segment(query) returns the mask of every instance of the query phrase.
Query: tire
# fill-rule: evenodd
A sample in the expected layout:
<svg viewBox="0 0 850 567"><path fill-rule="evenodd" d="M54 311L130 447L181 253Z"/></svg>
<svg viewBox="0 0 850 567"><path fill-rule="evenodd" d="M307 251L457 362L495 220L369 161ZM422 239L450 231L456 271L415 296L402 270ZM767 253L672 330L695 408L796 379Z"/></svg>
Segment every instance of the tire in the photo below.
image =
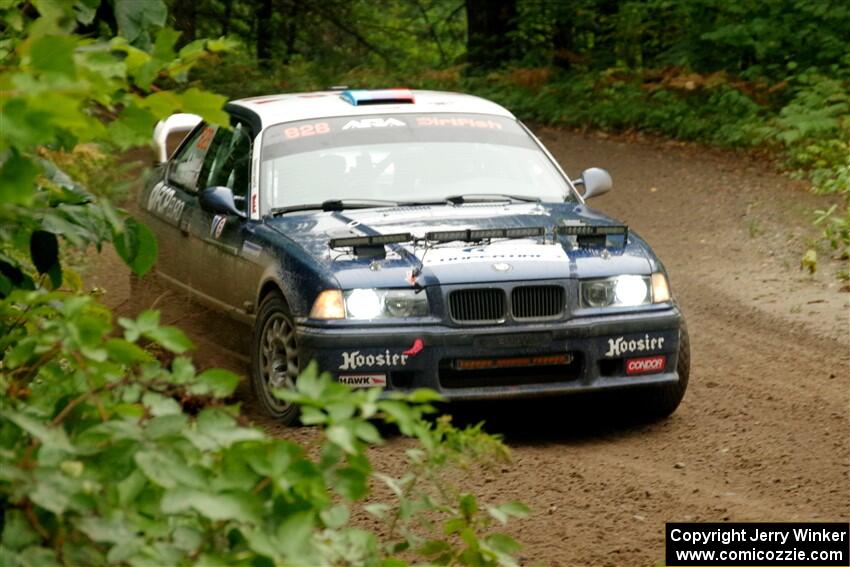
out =
<svg viewBox="0 0 850 567"><path fill-rule="evenodd" d="M672 414L678 407L685 394L689 382L690 364L690 354L689 335L686 322L683 317L680 329L680 342L677 365L677 371L679 378L677 382L660 386L649 388L641 392L638 406L634 407L643 419L654 421L665 418Z"/></svg>
<svg viewBox="0 0 850 567"><path fill-rule="evenodd" d="M254 394L261 407L268 415L286 425L292 423L298 415L299 411L296 405L282 401L271 393L274 388L293 389L300 370L294 324L288 306L280 293L274 292L267 295L261 302L255 324L252 343L251 370L251 383Z"/></svg>

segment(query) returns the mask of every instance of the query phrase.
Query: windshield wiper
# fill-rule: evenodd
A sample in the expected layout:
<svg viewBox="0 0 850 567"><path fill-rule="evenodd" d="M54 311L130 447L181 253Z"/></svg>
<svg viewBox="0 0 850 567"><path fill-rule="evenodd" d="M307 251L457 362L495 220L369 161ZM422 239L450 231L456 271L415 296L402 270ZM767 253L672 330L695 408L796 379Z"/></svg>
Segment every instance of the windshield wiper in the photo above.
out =
<svg viewBox="0 0 850 567"><path fill-rule="evenodd" d="M292 212L296 212L314 210L319 210L327 212L334 211L341 211L347 209L360 209L382 207L388 206L393 207L398 206L399 202L388 200L358 199L347 199L343 200L326 200L320 203L304 204L272 208L270 214L274 216L280 215Z"/></svg>
<svg viewBox="0 0 850 567"><path fill-rule="evenodd" d="M537 203L542 202L540 198L526 196L494 193L490 194L468 193L470 194L463 194L446 197L445 201L454 204L496 202L504 201Z"/></svg>

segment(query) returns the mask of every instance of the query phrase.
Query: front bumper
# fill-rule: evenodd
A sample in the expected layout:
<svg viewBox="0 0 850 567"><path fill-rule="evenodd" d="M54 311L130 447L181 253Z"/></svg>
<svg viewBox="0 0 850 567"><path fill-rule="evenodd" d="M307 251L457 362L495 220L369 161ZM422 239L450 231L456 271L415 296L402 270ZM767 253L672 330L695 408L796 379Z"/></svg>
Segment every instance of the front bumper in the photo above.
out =
<svg viewBox="0 0 850 567"><path fill-rule="evenodd" d="M532 397L676 382L681 315L676 306L665 310L644 313L575 318L564 322L506 326L470 327L459 328L440 325L409 327L366 326L355 328L327 328L299 326L297 332L300 361L316 360L322 370L348 381L365 380L369 377L383 377L387 389L408 390L424 387L434 389L450 400L463 400ZM567 354L572 360L566 364L513 366L508 368L464 370L458 369L459 360L499 360L525 358L532 363L543 357ZM666 356L664 368L654 373L627 375L625 368L625 359ZM422 350L413 349L417 339L421 340Z"/></svg>

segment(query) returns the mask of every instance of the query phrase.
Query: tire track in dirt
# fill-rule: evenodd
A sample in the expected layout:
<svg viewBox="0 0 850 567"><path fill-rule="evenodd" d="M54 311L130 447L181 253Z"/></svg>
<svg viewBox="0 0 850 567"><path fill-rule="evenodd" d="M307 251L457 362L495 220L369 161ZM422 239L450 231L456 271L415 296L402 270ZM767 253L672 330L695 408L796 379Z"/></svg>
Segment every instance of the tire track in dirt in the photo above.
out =
<svg viewBox="0 0 850 567"><path fill-rule="evenodd" d="M487 418L490 429L504 434L515 458L512 467L453 479L465 483L476 478L475 490L487 501L523 500L535 510L531 517L509 527L524 545L523 560L554 565L653 565L662 558L665 521L846 520L850 517L850 421L850 326L847 294L839 293L828 269L812 277L797 271L799 258L813 234L806 212L825 203L806 193L800 185L747 158L668 142L617 139L543 128L537 132L573 177L585 166L602 166L610 169L616 188L591 205L622 219L649 241L669 269L674 290L688 319L692 345L692 372L689 390L679 410L670 419L647 426L621 422L616 405L580 399L453 408L465 419ZM114 258L94 266L87 281L107 289L107 302L127 314L157 301L165 321L183 326L197 343L196 360L200 366L220 366L245 374L249 329L203 309L174 292L165 293L156 282L148 282L141 297L128 298L127 273ZM398 471L407 440L395 439L373 451L376 468ZM303 441L315 438L311 429L280 427L254 414L270 432ZM242 390L248 412L255 412L246 388Z"/></svg>

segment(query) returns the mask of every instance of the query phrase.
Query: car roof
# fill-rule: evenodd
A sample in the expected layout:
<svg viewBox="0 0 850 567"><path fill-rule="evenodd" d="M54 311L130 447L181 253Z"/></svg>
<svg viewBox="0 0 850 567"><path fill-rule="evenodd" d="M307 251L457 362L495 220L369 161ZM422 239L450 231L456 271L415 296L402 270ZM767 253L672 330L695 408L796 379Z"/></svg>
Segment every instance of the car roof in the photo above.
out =
<svg viewBox="0 0 850 567"><path fill-rule="evenodd" d="M233 114L249 120L259 130L275 124L308 119L380 114L441 113L486 114L513 118L513 114L498 104L476 96L460 93L423 90L407 90L413 97L413 103L401 103L391 102L376 104L355 105L342 97L343 91L337 90L282 94L248 98L231 101L224 107Z"/></svg>

